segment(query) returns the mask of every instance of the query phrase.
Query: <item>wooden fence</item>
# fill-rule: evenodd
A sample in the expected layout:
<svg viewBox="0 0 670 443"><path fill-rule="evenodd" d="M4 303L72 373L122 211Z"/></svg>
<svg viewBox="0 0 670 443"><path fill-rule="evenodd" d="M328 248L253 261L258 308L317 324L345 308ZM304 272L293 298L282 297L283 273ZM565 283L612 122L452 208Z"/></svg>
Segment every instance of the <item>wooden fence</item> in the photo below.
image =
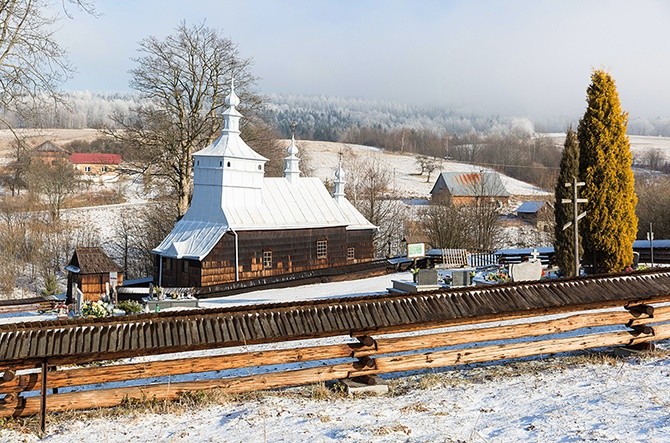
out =
<svg viewBox="0 0 670 443"><path fill-rule="evenodd" d="M62 411L117 406L130 399L147 400L175 399L189 391L219 388L228 394L292 386L339 379L435 368L623 345L634 345L670 338L670 306L652 306L653 300L612 309L572 312L557 318L536 315L509 321L509 315L497 319L450 321L447 329L432 327L399 334L371 334L357 337L339 336L341 343L324 344L323 339L303 341L298 340L274 343L271 348L266 344L228 348L225 355L214 349L201 350L196 356L192 353L177 353L152 356L151 361L100 361L93 365L77 365L76 358L71 358L72 365L54 366L46 357L40 364L33 361L0 361L0 416L26 416L42 413L42 427L46 411Z"/></svg>

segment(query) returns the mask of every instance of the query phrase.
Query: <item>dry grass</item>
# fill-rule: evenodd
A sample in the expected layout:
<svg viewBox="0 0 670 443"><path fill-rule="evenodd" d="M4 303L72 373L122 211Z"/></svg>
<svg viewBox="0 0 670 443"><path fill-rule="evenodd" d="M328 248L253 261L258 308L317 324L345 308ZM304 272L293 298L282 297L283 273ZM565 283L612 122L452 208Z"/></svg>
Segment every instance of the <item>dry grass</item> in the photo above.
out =
<svg viewBox="0 0 670 443"><path fill-rule="evenodd" d="M420 413L429 411L429 408L425 406L426 405L421 402L416 402L405 406L400 409L400 412L404 414L415 412L419 412Z"/></svg>
<svg viewBox="0 0 670 443"><path fill-rule="evenodd" d="M125 203L126 201L125 197L120 192L112 191L100 191L98 192L88 192L79 194L71 197L66 200L65 205L68 208L72 208L96 206L115 204Z"/></svg>
<svg viewBox="0 0 670 443"><path fill-rule="evenodd" d="M371 434L377 436L382 436L391 434L396 433L403 433L406 435L410 435L412 430L408 427L399 423L396 424L383 426L376 428L372 429Z"/></svg>

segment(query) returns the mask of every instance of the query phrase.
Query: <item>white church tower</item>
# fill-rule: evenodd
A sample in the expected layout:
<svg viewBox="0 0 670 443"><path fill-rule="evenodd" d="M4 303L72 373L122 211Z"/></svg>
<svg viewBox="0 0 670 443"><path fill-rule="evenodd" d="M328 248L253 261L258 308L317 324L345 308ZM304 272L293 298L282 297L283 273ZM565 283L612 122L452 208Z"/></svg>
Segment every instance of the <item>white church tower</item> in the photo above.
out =
<svg viewBox="0 0 670 443"><path fill-rule="evenodd" d="M345 179L345 172L342 166L342 162L340 157L340 161L338 167L335 173L334 190L333 197L336 202L340 202L345 199L344 187L346 182Z"/></svg>
<svg viewBox="0 0 670 443"><path fill-rule="evenodd" d="M293 131L290 145L287 149L288 156L284 160L284 177L291 183L296 183L300 175L299 164L300 160L298 156L297 158L298 150L295 141L294 131Z"/></svg>
<svg viewBox="0 0 670 443"><path fill-rule="evenodd" d="M268 159L262 156L249 147L240 136L240 121L242 114L235 108L240 104L240 100L235 93L233 80L231 80L231 90L225 101L227 108L223 113L224 123L221 136L207 147L193 154L194 170L194 187L192 203L184 218L190 218L188 212L192 212L196 215L211 213L224 206L253 205L261 203L261 192L264 176L264 167Z"/></svg>

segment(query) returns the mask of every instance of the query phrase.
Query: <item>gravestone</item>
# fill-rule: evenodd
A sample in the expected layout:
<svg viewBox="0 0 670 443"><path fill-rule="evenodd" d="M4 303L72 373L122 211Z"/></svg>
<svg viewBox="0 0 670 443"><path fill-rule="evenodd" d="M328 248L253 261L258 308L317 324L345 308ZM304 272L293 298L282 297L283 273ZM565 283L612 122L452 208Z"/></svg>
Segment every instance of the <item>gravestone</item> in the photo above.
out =
<svg viewBox="0 0 670 443"><path fill-rule="evenodd" d="M526 281L536 281L541 279L542 273L542 263L538 260L534 261L524 262L518 264L514 264L510 265L510 277L513 282Z"/></svg>
<svg viewBox="0 0 670 443"><path fill-rule="evenodd" d="M452 270L452 280L451 287L455 287L470 286L472 283L471 272L472 272L471 268L466 270Z"/></svg>
<svg viewBox="0 0 670 443"><path fill-rule="evenodd" d="M437 270L433 269L421 269L418 273L416 282L418 286L433 286L438 284L438 277Z"/></svg>

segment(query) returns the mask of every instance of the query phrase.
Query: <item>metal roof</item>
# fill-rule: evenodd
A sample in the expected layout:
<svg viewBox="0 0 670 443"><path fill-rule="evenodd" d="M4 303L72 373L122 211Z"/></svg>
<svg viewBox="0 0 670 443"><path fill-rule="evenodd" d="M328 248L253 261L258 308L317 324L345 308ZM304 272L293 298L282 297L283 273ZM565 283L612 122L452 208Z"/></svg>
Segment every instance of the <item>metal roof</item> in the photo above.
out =
<svg viewBox="0 0 670 443"><path fill-rule="evenodd" d="M201 156L222 156L241 159L251 159L261 161L268 161L268 159L262 156L249 147L239 135L238 133L233 132L229 133L225 132L211 144L205 148L192 154L194 157Z"/></svg>
<svg viewBox="0 0 670 443"><path fill-rule="evenodd" d="M438 177L430 193L433 194L447 188L451 196L478 197L476 196L499 197L508 197L510 194L505 187L499 174L494 172L442 172Z"/></svg>
<svg viewBox="0 0 670 443"><path fill-rule="evenodd" d="M653 240L654 249L659 248L670 249L670 240L666 239L659 239L657 240ZM650 248L652 243L648 240L636 240L633 244L634 249Z"/></svg>
<svg viewBox="0 0 670 443"><path fill-rule="evenodd" d="M72 164L109 164L118 165L122 162L122 158L120 154L102 153L72 153L69 158Z"/></svg>
<svg viewBox="0 0 670 443"><path fill-rule="evenodd" d="M528 201L522 203L516 210L517 213L536 214L546 203L543 201Z"/></svg>
<svg viewBox="0 0 670 443"><path fill-rule="evenodd" d="M175 258L204 259L227 231L278 230L344 226L348 229L377 229L345 199L335 202L319 178L300 177L292 183L283 177L279 178L265 178L261 190L261 203L246 205L221 203L220 198L212 193L211 211L206 214L187 213L182 219L178 221L170 233L153 252L165 256ZM198 219L206 216L208 220Z"/></svg>

